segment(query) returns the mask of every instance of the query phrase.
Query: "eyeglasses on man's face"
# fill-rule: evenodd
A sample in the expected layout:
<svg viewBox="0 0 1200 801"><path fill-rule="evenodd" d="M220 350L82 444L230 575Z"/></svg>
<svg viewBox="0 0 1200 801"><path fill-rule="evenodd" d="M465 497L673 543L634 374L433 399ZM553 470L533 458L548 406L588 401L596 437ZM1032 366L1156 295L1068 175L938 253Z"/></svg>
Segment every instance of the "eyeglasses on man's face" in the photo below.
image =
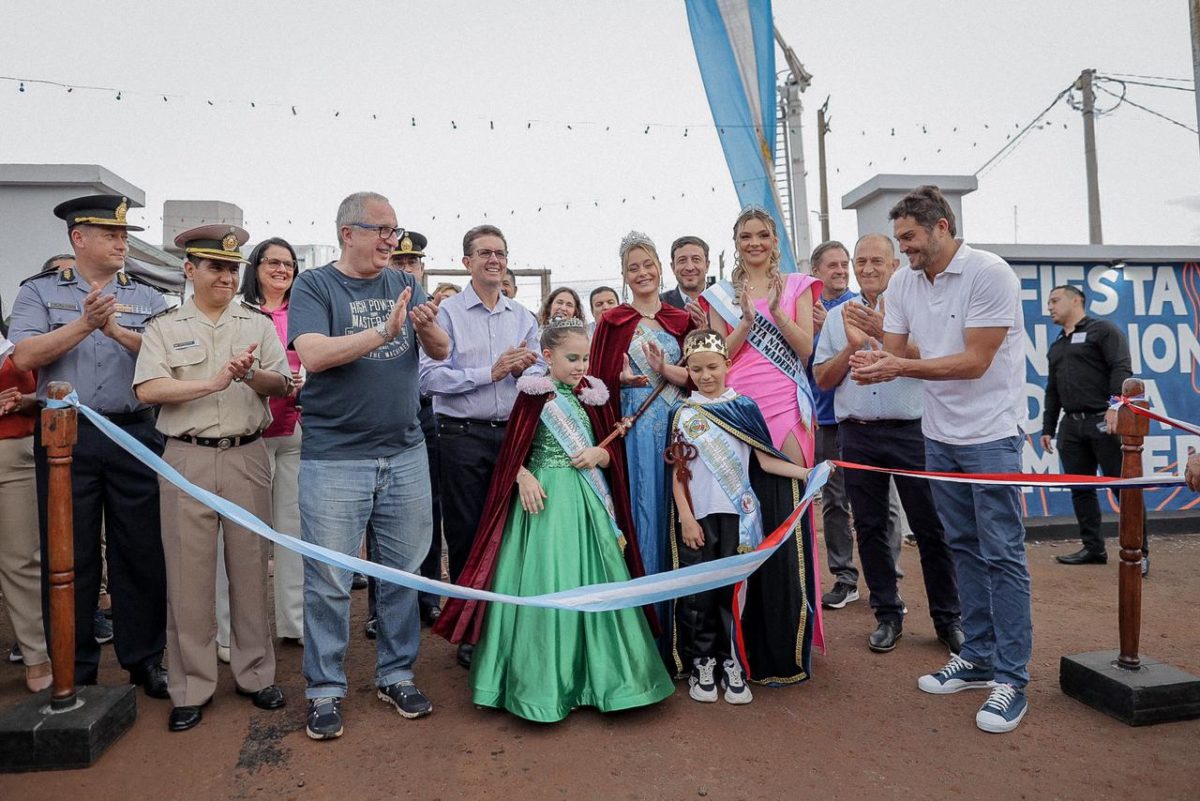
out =
<svg viewBox="0 0 1200 801"><path fill-rule="evenodd" d="M381 240L388 240L393 238L400 239L406 232L406 228L355 222L347 224L348 225L366 230L375 230Z"/></svg>
<svg viewBox="0 0 1200 801"><path fill-rule="evenodd" d="M494 257L500 261L506 261L508 257L507 251L495 249L480 249L473 252L474 257L481 259L485 262L489 261Z"/></svg>

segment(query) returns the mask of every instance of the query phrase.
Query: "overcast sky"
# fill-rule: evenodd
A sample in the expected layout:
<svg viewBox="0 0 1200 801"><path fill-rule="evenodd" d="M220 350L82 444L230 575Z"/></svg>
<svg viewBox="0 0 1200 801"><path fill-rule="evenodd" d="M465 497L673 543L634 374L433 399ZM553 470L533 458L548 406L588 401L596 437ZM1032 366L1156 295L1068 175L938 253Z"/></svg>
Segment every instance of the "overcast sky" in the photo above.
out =
<svg viewBox="0 0 1200 801"><path fill-rule="evenodd" d="M146 238L160 244L163 200L219 198L241 206L253 241L275 234L302 243L333 243L336 205L349 192L368 188L390 196L402 224L429 235L430 266L457 266L463 231L485 220L505 229L515 267L551 267L555 284L591 285L618 280L617 245L629 228L645 230L665 249L674 237L692 232L727 250L738 207L699 76L682 0L646 2L272 3L259 0L139 3L1 2L0 75L118 88L123 94L0 82L0 162L99 163L147 191ZM833 130L828 139L833 237L854 239L853 215L840 209L841 196L877 172L973 173L1084 69L1179 79L1192 77L1187 2L1031 1L913 4L776 0L775 22L815 79L804 96L810 208L817 208L815 109L829 95ZM1127 104L1096 121L1105 241L1123 244L1200 244L1200 149L1195 135ZM965 199L966 234L975 242L1013 242L1015 205L1021 243L1087 241L1081 116L1061 102L1015 152L980 177L980 190ZM1196 128L1193 94L1128 84L1127 98ZM1102 109L1117 101L1101 92Z"/></svg>

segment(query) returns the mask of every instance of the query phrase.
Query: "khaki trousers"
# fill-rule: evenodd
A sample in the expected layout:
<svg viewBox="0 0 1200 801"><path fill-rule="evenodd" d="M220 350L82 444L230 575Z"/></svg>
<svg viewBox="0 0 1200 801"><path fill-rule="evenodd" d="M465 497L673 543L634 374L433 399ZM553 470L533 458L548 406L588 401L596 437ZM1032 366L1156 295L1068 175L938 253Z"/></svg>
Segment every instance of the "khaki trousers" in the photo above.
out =
<svg viewBox="0 0 1200 801"><path fill-rule="evenodd" d="M224 567L228 575L231 618L231 667L237 687L250 693L260 690L275 682L275 661L268 612L267 564L270 542L225 519L160 477L161 525L167 576L167 631L168 687L174 706L198 706L210 700L217 683L215 596L218 530L224 529ZM261 440L226 450L195 445L168 438L163 459L191 481L271 524L270 471L265 443Z"/></svg>
<svg viewBox="0 0 1200 801"><path fill-rule="evenodd" d="M34 459L34 437L0 439L0 593L4 597L10 619L27 666L41 665L49 660L42 618L40 554Z"/></svg>

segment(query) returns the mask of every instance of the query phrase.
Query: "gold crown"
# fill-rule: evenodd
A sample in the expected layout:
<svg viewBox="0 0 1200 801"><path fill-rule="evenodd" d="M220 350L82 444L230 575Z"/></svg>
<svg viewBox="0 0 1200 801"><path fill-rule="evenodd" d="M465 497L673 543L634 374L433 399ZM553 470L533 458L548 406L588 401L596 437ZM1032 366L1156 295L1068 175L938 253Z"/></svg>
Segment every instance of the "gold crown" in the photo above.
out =
<svg viewBox="0 0 1200 801"><path fill-rule="evenodd" d="M684 351L684 357L685 361L696 353L707 352L716 353L727 359L728 355L727 344L719 334L713 332L700 337L690 338L685 342Z"/></svg>

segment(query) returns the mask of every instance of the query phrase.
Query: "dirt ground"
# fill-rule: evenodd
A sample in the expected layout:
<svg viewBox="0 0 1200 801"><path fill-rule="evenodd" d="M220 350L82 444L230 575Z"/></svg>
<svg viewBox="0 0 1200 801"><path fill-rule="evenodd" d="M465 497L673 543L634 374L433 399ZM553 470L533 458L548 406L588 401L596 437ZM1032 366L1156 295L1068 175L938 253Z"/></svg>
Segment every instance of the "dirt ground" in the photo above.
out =
<svg viewBox="0 0 1200 801"><path fill-rule="evenodd" d="M865 599L825 615L829 654L815 656L812 681L789 689L757 688L750 707L692 703L682 685L675 696L654 707L606 716L584 709L557 725L533 725L501 712L474 708L451 645L426 633L416 677L435 705L432 717L407 722L376 699L372 686L373 644L361 636L366 593L355 593L345 735L339 740L317 743L305 737L300 647L278 645L278 679L289 705L277 712L261 712L236 695L227 670L200 727L182 734L167 732L168 703L139 695L137 724L89 770L0 776L0 799L355 799L718 799L1111 799L1131 797L1175 801L1200 798L1200 720L1138 728L1127 727L1060 693L1057 666L1061 655L1116 647L1117 566L1062 567L1051 560L1072 543L1033 543L1028 547L1034 594L1035 635L1029 713L1018 730L1006 735L986 735L973 725L982 691L939 697L920 693L915 679L946 662L926 613L916 549L904 548L902 588L910 611L899 648L878 656L865 647L874 622ZM1153 572L1144 589L1142 653L1200 676L1200 535L1154 539ZM0 710L26 698L19 666L0 664ZM101 682L117 684L125 677L107 646ZM13 637L6 615L0 615L0 642L6 650Z"/></svg>

